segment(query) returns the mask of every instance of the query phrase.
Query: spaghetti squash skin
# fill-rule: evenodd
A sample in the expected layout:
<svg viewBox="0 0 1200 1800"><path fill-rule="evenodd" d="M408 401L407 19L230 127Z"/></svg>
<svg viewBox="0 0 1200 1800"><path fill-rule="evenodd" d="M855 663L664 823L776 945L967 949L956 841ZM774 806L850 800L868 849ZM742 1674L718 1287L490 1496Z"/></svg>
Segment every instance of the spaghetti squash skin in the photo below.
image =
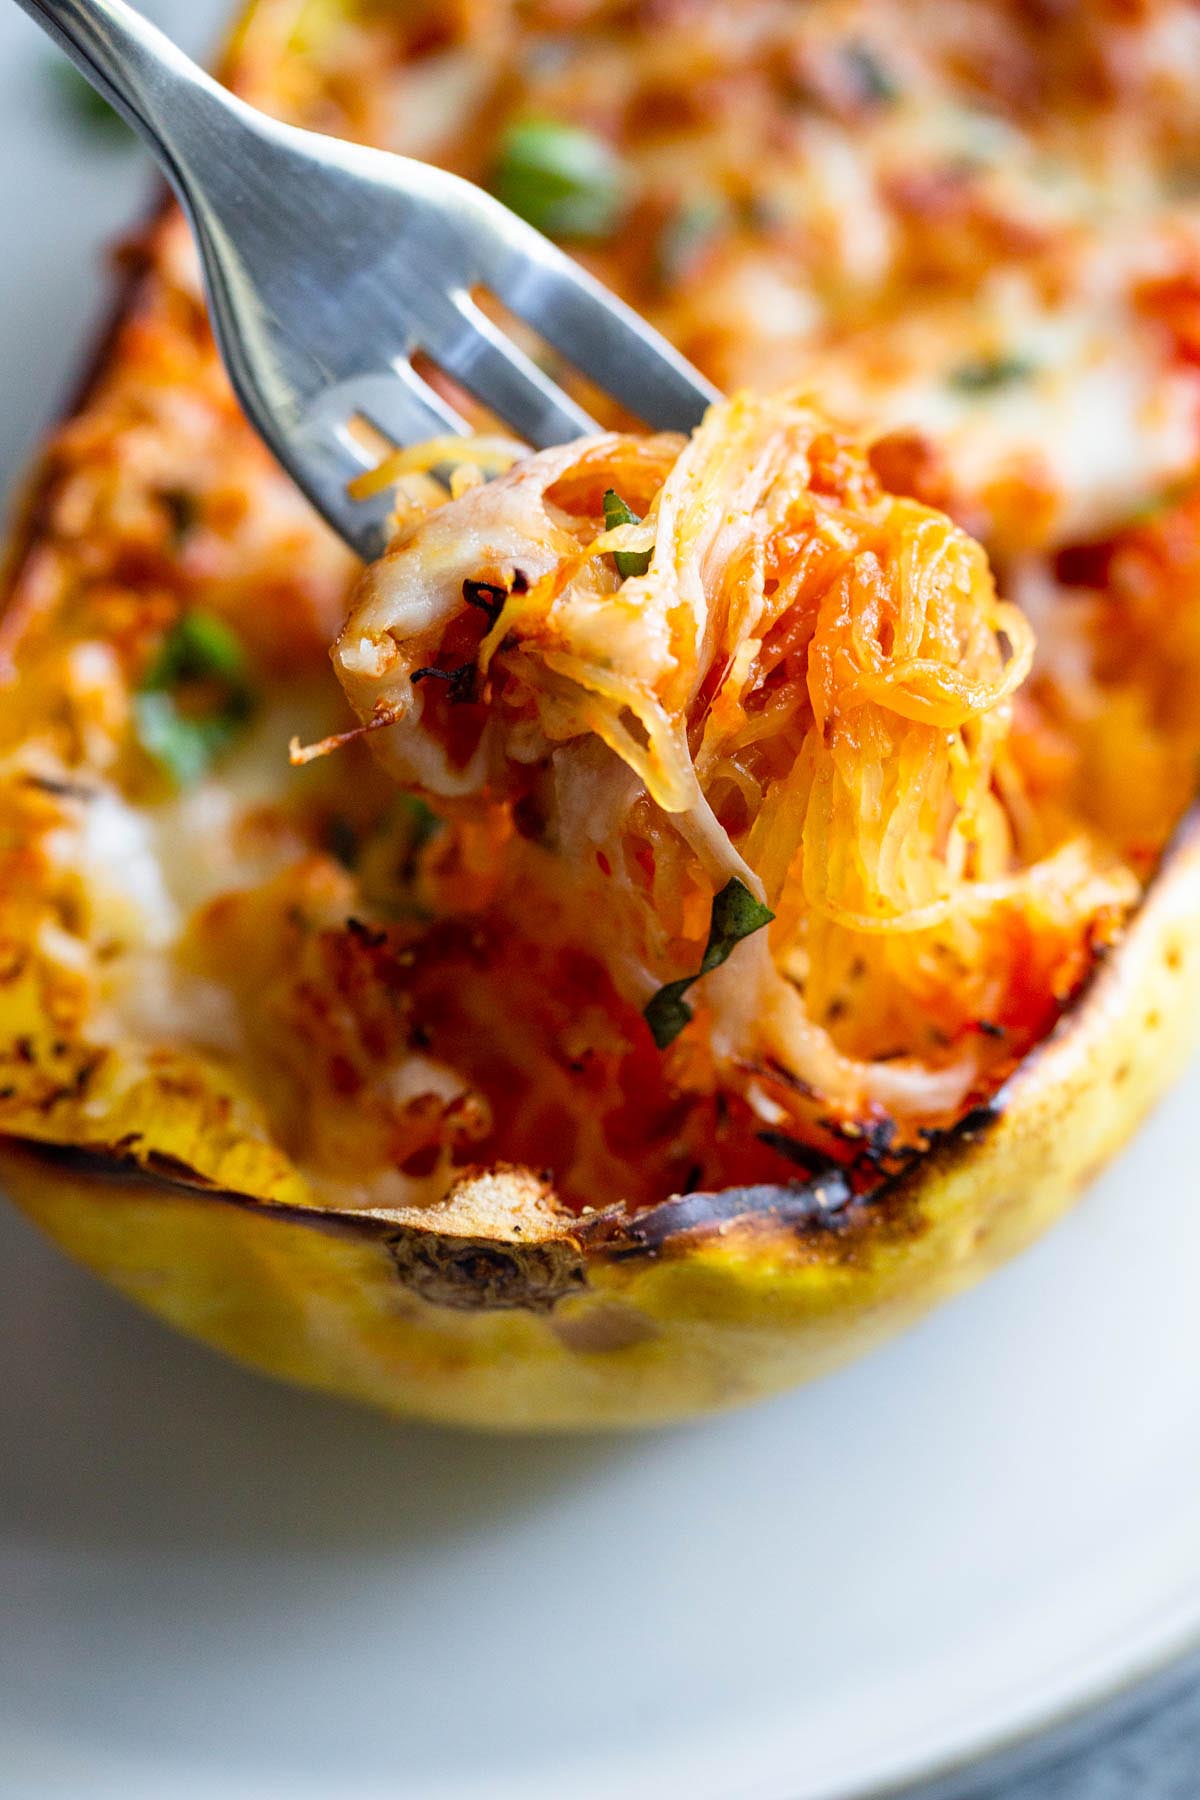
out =
<svg viewBox="0 0 1200 1800"><path fill-rule="evenodd" d="M134 1162L114 1148L2 1147L0 1177L12 1198L63 1249L168 1323L269 1374L407 1416L490 1430L645 1426L741 1405L827 1372L867 1351L1017 1253L1052 1224L1141 1121L1191 1051L1200 999L1200 820L1180 831L1129 934L1044 1045L1027 1059L992 1104L867 1197L850 1204L836 1182L691 1195L629 1218L619 1209L580 1220L547 1216L528 1174L500 1171L464 1186L440 1208L387 1217L272 1200L270 1169L237 1192L201 1180L182 1164Z"/></svg>
<svg viewBox="0 0 1200 1800"><path fill-rule="evenodd" d="M345 1196L281 1148L269 1100L227 1054L160 1050L144 1057L90 1036L82 980L42 948L72 926L79 895L46 877L42 812L73 805L53 774L21 769L0 804L0 1183L62 1248L167 1322L268 1373L406 1415L485 1428L553 1429L648 1424L744 1403L846 1362L982 1275L1045 1229L1138 1123L1185 1059L1200 1009L1200 824L1189 818L1163 854L1146 826L1145 895L1120 938L1066 1003L1056 1026L993 1096L923 1150L851 1188L838 1171L678 1196L630 1209L621 1194L596 1193L590 1210L568 1211L538 1174L513 1166L460 1174L448 1193L409 1206ZM248 588L261 603L247 626L268 669L287 625L306 682L341 622L350 571L340 551L288 499L235 419L207 348L164 372L210 420L218 458L245 457L249 489L271 500L253 540L263 564L229 577L220 534L245 558L233 494L211 498L212 535L190 550L205 606L236 611ZM287 110L378 136L348 101L390 27L387 6L311 8L310 41L294 49L295 10L263 2L240 30L233 65L242 88ZM64 496L62 468L113 427L94 414L73 425L38 484L15 551L0 656L19 670L15 704L0 736L7 771L62 675L53 564L78 492ZM171 613L177 573L146 522L135 517L116 578L90 597L85 636L138 665ZM999 543L1035 519L1053 541L1043 478L1003 471L959 504L918 443L892 442L890 457L920 469L913 486L976 526L986 513ZM122 767L95 658L74 658L66 734L87 744L79 762ZM661 321L703 356L704 311L694 293L666 302ZM318 869L295 898L323 917L346 907L335 877ZM254 826L267 881L290 844L288 820L273 816ZM751 379L732 332L709 362L720 380ZM154 239L156 268L187 262L186 243L173 223ZM734 241L712 251L724 290L732 293L746 246ZM136 309L117 352L127 365L149 328ZM448 8L462 33L474 33L485 7ZM162 301L174 324L188 304L186 279ZM934 204L911 186L902 197L907 220ZM304 573L299 585L272 576L281 556ZM771 351L746 335L741 346L750 361ZM198 1010L207 991L199 977L187 1004ZM365 757L352 779L371 784ZM904 252L923 271L914 239Z"/></svg>

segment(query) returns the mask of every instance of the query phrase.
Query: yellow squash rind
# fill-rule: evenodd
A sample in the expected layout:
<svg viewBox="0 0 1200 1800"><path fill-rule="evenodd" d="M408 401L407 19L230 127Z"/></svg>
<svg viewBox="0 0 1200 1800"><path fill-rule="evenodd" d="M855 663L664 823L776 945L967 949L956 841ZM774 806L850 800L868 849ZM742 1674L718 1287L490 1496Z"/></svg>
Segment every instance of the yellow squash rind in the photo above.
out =
<svg viewBox="0 0 1200 1800"><path fill-rule="evenodd" d="M338 1213L237 1194L115 1158L64 1156L11 1142L0 1149L0 1181L27 1214L69 1253L171 1324L269 1373L409 1416L495 1429L644 1425L741 1404L835 1368L899 1330L940 1300L968 1286L1041 1233L1131 1133L1187 1058L1200 1012L1200 823L1182 831L1124 940L1049 1040L1021 1066L992 1108L862 1202L821 1211L780 1190L773 1205L742 1213L715 1195L709 1223L658 1232L668 1208L626 1219L612 1213L565 1221L524 1174L494 1174L426 1214ZM459 1293L432 1299L428 1270L455 1258L492 1258L490 1291L481 1261L473 1305ZM496 1289L495 1268L521 1269L523 1260L550 1271L522 1300L514 1278Z"/></svg>

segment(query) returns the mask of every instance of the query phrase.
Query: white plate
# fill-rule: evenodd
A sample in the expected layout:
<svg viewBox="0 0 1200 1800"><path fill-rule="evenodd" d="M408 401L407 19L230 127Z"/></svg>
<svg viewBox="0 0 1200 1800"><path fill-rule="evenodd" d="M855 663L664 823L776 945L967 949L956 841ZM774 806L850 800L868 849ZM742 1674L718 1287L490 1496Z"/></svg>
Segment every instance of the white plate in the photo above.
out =
<svg viewBox="0 0 1200 1800"><path fill-rule="evenodd" d="M1079 1710L1200 1639L1200 1196L1197 1073L1064 1226L1023 1260L864 1365L756 1412L658 1436L569 1441L487 1440L401 1428L255 1380L158 1328L66 1264L14 1216L0 1212L0 1787L8 1800L611 1800L845 1799L937 1773ZM63 139L38 35L10 9L0 13L1 474L11 478L62 383L96 299L95 246L132 208L146 175L134 157ZM157 9L193 44L210 34L221 8L183 0Z"/></svg>

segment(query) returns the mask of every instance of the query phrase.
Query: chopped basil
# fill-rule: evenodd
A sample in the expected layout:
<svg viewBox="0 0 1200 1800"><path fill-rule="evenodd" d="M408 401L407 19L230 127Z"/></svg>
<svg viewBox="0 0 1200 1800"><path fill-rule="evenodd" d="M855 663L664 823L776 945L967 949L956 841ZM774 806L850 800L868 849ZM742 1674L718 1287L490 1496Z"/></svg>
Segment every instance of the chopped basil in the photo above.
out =
<svg viewBox="0 0 1200 1800"><path fill-rule="evenodd" d="M894 103L900 96L899 86L874 49L859 39L845 44L843 51L844 59L851 72L863 102L872 105L886 105Z"/></svg>
<svg viewBox="0 0 1200 1800"><path fill-rule="evenodd" d="M398 796L389 816L395 850L390 866L394 876L382 901L388 910L412 916L416 902L414 891L418 878L422 852L444 827L444 820L417 795L404 793Z"/></svg>
<svg viewBox="0 0 1200 1800"><path fill-rule="evenodd" d="M994 356L973 359L958 366L947 377L949 385L961 394L987 394L1029 380L1037 374L1037 367L1030 359L1014 354L999 354Z"/></svg>
<svg viewBox="0 0 1200 1800"><path fill-rule="evenodd" d="M203 777L218 751L223 733L215 732L211 721L189 718L181 714L173 697L166 692L152 691L135 695L134 712L138 738L144 750L180 789L190 787Z"/></svg>
<svg viewBox="0 0 1200 1800"><path fill-rule="evenodd" d="M254 711L255 695L247 675L245 651L239 637L218 617L198 609L183 614L164 640L157 657L144 676L134 699L134 716L139 742L180 788L194 784L239 735Z"/></svg>
<svg viewBox="0 0 1200 1800"><path fill-rule="evenodd" d="M622 525L641 523L641 519L612 488L605 492L603 503L606 530L611 531ZM617 571L622 579L646 574L651 561L652 552L648 550L641 552L617 551L612 555Z"/></svg>
<svg viewBox="0 0 1200 1800"><path fill-rule="evenodd" d="M731 214L727 200L714 195L697 195L682 201L663 226L656 247L656 275L663 287L670 288L691 275L700 259L714 241L729 225Z"/></svg>
<svg viewBox="0 0 1200 1800"><path fill-rule="evenodd" d="M246 665L244 646L235 632L219 616L195 608L183 614L163 641L158 656L143 679L142 690L170 689L182 682L217 678L231 683L243 681Z"/></svg>
<svg viewBox="0 0 1200 1800"><path fill-rule="evenodd" d="M536 228L559 239L596 240L611 235L626 206L627 174L617 154L604 140L581 128L547 120L527 120L512 124L502 139L490 184L497 198Z"/></svg>
<svg viewBox="0 0 1200 1800"><path fill-rule="evenodd" d="M735 877L714 897L708 943L697 975L668 983L655 994L644 1010L644 1016L659 1050L668 1047L690 1021L693 1013L683 998L694 982L723 964L729 957L736 944L770 923L775 915Z"/></svg>
<svg viewBox="0 0 1200 1800"><path fill-rule="evenodd" d="M769 924L775 918L773 912L753 895L736 876L714 897L709 939L699 973L704 976L723 964L729 957L736 944Z"/></svg>
<svg viewBox="0 0 1200 1800"><path fill-rule="evenodd" d="M133 135L126 123L110 104L74 66L62 57L53 62L52 68L63 105L78 126L93 136L106 139L114 144L132 143Z"/></svg>
<svg viewBox="0 0 1200 1800"><path fill-rule="evenodd" d="M419 796L406 793L398 797L398 811L408 830L408 854L414 858L442 828L444 821Z"/></svg>
<svg viewBox="0 0 1200 1800"><path fill-rule="evenodd" d="M692 976L666 985L655 994L644 1010L644 1016L657 1047L661 1050L667 1048L683 1030L692 1018L692 1011L683 997L696 979Z"/></svg>

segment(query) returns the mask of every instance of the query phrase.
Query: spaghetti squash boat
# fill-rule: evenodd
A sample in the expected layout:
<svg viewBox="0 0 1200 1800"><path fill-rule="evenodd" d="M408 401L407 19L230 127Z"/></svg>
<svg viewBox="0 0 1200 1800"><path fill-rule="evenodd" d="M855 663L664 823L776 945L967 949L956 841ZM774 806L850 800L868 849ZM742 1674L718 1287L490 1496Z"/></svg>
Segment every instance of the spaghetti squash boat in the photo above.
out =
<svg viewBox="0 0 1200 1800"><path fill-rule="evenodd" d="M248 97L308 122L437 158L480 180L571 244L731 392L689 441L625 428L531 457L493 433L387 458L364 486L394 493L395 537L384 559L360 575L239 419L210 341L185 228L169 213L130 249L130 298L97 374L31 487L0 623L0 1179L62 1246L164 1318L266 1371L408 1414L495 1427L646 1423L740 1403L837 1365L973 1280L1042 1231L1139 1120L1186 1054L1200 997L1200 853L1189 813L1200 751L1199 226L1186 175L1200 160L1188 7L967 7L855 5L689 4L686 33L661 30L669 4L260 4L236 34L225 72Z"/></svg>

